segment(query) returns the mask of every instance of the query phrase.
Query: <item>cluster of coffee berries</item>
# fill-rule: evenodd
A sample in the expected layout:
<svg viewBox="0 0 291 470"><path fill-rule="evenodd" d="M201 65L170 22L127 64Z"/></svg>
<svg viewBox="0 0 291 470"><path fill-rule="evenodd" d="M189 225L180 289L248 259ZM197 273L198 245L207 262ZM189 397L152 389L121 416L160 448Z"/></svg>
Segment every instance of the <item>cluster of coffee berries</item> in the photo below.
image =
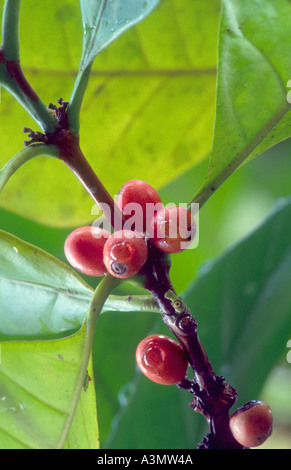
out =
<svg viewBox="0 0 291 470"><path fill-rule="evenodd" d="M265 442L272 432L273 420L271 409L267 404L261 401L257 401L253 400L238 408L230 418L230 428L234 437L238 443L247 448L251 448L259 446Z"/></svg>
<svg viewBox="0 0 291 470"><path fill-rule="evenodd" d="M116 205L122 213L125 221L123 228L112 233L102 228L91 226L80 227L72 232L67 238L65 245L65 254L70 264L76 269L85 274L93 276L101 276L107 273L119 278L129 278L137 274L145 264L148 256L148 247L147 242L150 238L152 244L161 251L167 253L177 253L186 249L191 244L196 232L195 219L187 208L180 206L174 206L164 207L158 192L147 183L139 180L130 180L122 187L116 201ZM126 228L127 222L130 228Z"/></svg>
<svg viewBox="0 0 291 470"><path fill-rule="evenodd" d="M148 251L146 242L144 237L136 232L125 230L117 231L112 234L106 230L98 227L86 226L75 230L67 237L64 248L67 259L74 268L85 274L92 276L102 276L109 273L118 278L127 278L133 276L140 271L147 258Z"/></svg>
<svg viewBox="0 0 291 470"><path fill-rule="evenodd" d="M182 346L172 339L163 335L156 334L147 337L140 342L136 350L136 361L139 368L146 377L152 381L164 385L171 385L180 383L185 378L188 366L188 362L185 358Z"/></svg>
<svg viewBox="0 0 291 470"><path fill-rule="evenodd" d="M156 334L147 337L140 342L136 350L136 361L139 368L144 375L153 382L164 385L168 385L179 384L185 379L188 367L188 363L184 355L182 346L172 339L163 335ZM246 448L251 448L259 446L265 442L272 432L273 420L271 409L268 405L261 401L254 400L247 403L236 410L230 418L229 422L231 431L236 441L242 446Z"/></svg>

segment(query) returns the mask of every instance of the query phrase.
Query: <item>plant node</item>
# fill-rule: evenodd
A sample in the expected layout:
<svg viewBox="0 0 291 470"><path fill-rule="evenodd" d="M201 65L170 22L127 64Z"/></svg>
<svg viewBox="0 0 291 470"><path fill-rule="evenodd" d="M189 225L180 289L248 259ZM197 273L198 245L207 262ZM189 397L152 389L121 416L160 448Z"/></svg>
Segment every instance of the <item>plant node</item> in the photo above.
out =
<svg viewBox="0 0 291 470"><path fill-rule="evenodd" d="M26 147L32 144L37 143L48 143L48 138L47 134L42 133L37 131L34 131L27 127L24 127L23 132L24 133L28 133L28 138L29 136L30 140L26 140L25 139L24 144Z"/></svg>
<svg viewBox="0 0 291 470"><path fill-rule="evenodd" d="M58 106L57 106L52 103L48 104L48 109L52 110L55 117L59 123L61 128L65 129L69 129L67 114L67 107L69 103L70 102L65 101L61 98L59 98L56 102L60 105Z"/></svg>

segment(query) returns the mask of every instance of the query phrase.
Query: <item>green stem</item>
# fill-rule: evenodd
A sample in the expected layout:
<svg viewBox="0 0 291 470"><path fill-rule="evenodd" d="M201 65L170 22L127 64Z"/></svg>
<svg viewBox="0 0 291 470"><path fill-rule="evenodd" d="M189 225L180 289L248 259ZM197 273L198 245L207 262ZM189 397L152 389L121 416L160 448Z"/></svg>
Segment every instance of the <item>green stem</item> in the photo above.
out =
<svg viewBox="0 0 291 470"><path fill-rule="evenodd" d="M6 164L0 171L0 193L10 178L22 165L30 160L35 157L40 156L58 157L59 153L59 149L53 145L36 144L25 148L9 160Z"/></svg>
<svg viewBox="0 0 291 470"><path fill-rule="evenodd" d="M19 24L20 0L6 0L3 11L2 22L2 44L0 48L0 84L10 92L20 103L33 118L44 132L53 133L59 125L57 120L40 99L24 75L20 63L19 40Z"/></svg>
<svg viewBox="0 0 291 470"><path fill-rule="evenodd" d="M86 354L89 361L89 358L93 343L97 321L106 301L113 290L121 284L122 284L123 280L114 277L109 274L107 274L101 281L97 287L93 296L90 303L89 310L88 314L85 320L86 328L86 345L84 351L85 362L86 360Z"/></svg>
<svg viewBox="0 0 291 470"><path fill-rule="evenodd" d="M120 285L123 281L108 274L101 281L97 287L90 303L89 309L82 328L84 336L84 345L81 365L78 378L76 383L74 399L72 401L68 419L64 427L59 444L59 448L63 448L77 407L87 369L91 354L95 333L98 318L107 299L113 290Z"/></svg>
<svg viewBox="0 0 291 470"><path fill-rule="evenodd" d="M70 131L75 135L79 135L80 125L80 116L81 108L89 80L92 66L92 63L84 69L80 69L77 76L72 94L68 104L67 111L69 126Z"/></svg>
<svg viewBox="0 0 291 470"><path fill-rule="evenodd" d="M32 117L42 130L43 132L53 134L59 124L57 120L40 99L24 76L22 71L18 62L10 62L10 69L8 69L8 63L0 63L0 85L4 87L22 106ZM13 66L13 71L11 70Z"/></svg>
<svg viewBox="0 0 291 470"><path fill-rule="evenodd" d="M100 24L103 17L104 10L107 4L107 0L99 0L98 11L98 15L95 21L93 37L88 32L86 24L83 24L83 47L79 70L74 86L67 110L68 110L68 118L70 131L75 135L79 135L80 121L80 112L83 100L87 87L93 63L94 59L91 55L92 46L96 40L96 36L98 33ZM83 8L88 9L81 3L82 16L84 20Z"/></svg>
<svg viewBox="0 0 291 470"><path fill-rule="evenodd" d="M2 45L5 52L5 59L8 61L19 61L19 38L18 27L20 7L21 0L6 0L3 11L2 24Z"/></svg>

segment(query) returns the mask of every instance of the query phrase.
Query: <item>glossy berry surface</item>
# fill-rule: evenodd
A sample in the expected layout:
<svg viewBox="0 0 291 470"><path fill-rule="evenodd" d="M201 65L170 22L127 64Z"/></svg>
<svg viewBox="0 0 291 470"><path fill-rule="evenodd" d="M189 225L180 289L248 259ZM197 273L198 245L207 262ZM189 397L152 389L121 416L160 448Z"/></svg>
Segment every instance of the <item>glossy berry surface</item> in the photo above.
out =
<svg viewBox="0 0 291 470"><path fill-rule="evenodd" d="M107 231L97 227L89 226L85 226L76 229L68 236L65 242L64 249L67 260L77 270L87 275L94 276L103 276L107 271L103 261L103 250L106 241L111 234Z"/></svg>
<svg viewBox="0 0 291 470"><path fill-rule="evenodd" d="M138 367L147 378L154 382L165 385L172 385L181 382L185 377L187 370L188 364L184 356L182 347L175 340L163 335L151 335L140 342L136 351L136 359Z"/></svg>
<svg viewBox="0 0 291 470"><path fill-rule="evenodd" d="M260 446L271 435L272 431L273 418L271 410L269 406L263 402L259 401L252 401L247 403L233 414L230 419L230 428L235 439L243 446L249 448Z"/></svg>
<svg viewBox="0 0 291 470"><path fill-rule="evenodd" d="M117 205L123 213L123 214L126 219L132 218L132 222L135 222L133 226L127 228L133 229L139 232L146 232L148 224L154 213L154 206L159 203L159 206L156 206L156 210L162 208L162 201L157 191L149 184L141 180L134 179L129 181L124 184L119 193L116 202Z"/></svg>
<svg viewBox="0 0 291 470"><path fill-rule="evenodd" d="M196 232L196 224L194 218L191 213L187 208L180 206L170 206L162 209L157 212L152 219L149 226L149 236L153 244L162 251L168 253L178 253L188 248L194 239Z"/></svg>
<svg viewBox="0 0 291 470"><path fill-rule="evenodd" d="M148 252L147 246L144 238L142 235L132 231L126 230L114 232L106 242L104 247L103 256L104 263L109 273L118 278L128 278L133 276L138 273L145 263L147 258Z"/></svg>

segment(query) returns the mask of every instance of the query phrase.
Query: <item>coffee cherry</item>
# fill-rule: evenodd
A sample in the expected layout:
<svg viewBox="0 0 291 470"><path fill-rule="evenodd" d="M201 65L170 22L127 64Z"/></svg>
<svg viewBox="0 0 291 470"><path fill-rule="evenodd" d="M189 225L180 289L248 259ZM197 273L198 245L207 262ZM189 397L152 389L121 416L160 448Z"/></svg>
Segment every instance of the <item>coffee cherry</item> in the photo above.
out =
<svg viewBox="0 0 291 470"><path fill-rule="evenodd" d="M111 234L107 231L98 227L90 226L85 226L76 229L68 236L65 242L64 249L67 260L77 270L87 275L96 276L103 276L107 271L103 261L103 249L106 241Z"/></svg>
<svg viewBox="0 0 291 470"><path fill-rule="evenodd" d="M117 198L116 203L119 208L123 213L126 220L132 217L134 224L132 227L126 227L141 232L146 232L147 224L154 214L154 207L157 203L160 206L156 206L156 211L162 207L162 201L157 191L152 186L145 182L140 180L135 179L129 181L124 184L119 193Z"/></svg>
<svg viewBox="0 0 291 470"><path fill-rule="evenodd" d="M191 213L187 208L180 206L170 206L162 209L157 212L152 219L149 226L149 236L153 244L162 251L168 253L177 253L183 251L190 245L194 238L196 233L196 224L194 218Z"/></svg>
<svg viewBox="0 0 291 470"><path fill-rule="evenodd" d="M180 383L185 377L187 370L188 364L184 356L182 347L174 340L166 336L156 334L158 335L151 335L140 342L136 351L136 357L137 365L145 376L154 382L165 385L170 385Z"/></svg>
<svg viewBox="0 0 291 470"><path fill-rule="evenodd" d="M243 446L249 448L256 447L262 444L271 435L273 420L271 409L268 405L261 401L251 401L235 411L235 412L230 419L230 428L235 439Z"/></svg>
<svg viewBox="0 0 291 470"><path fill-rule="evenodd" d="M145 263L147 258L148 252L147 246L144 237L139 233L127 230L115 231L106 242L104 247L103 256L104 263L109 273L118 278L128 278L133 276L138 273Z"/></svg>

